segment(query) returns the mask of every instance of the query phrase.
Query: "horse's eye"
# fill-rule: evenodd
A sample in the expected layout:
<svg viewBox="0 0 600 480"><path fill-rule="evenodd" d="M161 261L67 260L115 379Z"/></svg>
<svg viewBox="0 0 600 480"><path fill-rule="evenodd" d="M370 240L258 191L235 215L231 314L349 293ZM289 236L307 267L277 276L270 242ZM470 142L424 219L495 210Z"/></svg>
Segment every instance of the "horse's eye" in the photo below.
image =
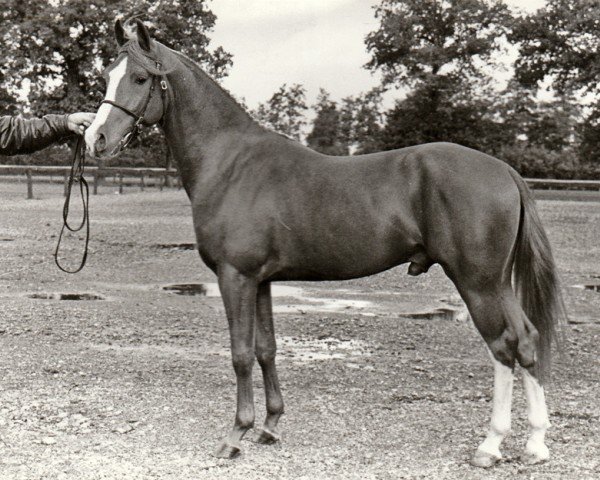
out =
<svg viewBox="0 0 600 480"><path fill-rule="evenodd" d="M137 77L135 81L136 83L140 85L146 82L147 78L143 77Z"/></svg>

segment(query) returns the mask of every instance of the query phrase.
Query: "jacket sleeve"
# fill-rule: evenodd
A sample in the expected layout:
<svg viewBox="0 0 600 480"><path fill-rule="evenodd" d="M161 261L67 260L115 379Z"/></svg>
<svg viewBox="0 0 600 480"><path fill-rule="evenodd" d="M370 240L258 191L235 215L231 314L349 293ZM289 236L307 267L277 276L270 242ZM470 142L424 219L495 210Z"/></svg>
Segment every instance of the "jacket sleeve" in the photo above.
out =
<svg viewBox="0 0 600 480"><path fill-rule="evenodd" d="M25 119L19 116L4 116L0 117L0 154L7 155L11 155L31 153L41 149L70 135L71 133L68 127L67 119L68 115L54 115L50 114L41 118Z"/></svg>

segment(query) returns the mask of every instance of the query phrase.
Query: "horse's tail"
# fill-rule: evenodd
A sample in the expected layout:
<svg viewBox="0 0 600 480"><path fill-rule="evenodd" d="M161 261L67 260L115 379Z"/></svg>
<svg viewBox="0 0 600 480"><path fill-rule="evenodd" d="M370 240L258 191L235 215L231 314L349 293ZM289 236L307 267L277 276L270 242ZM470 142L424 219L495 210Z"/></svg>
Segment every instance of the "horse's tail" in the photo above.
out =
<svg viewBox="0 0 600 480"><path fill-rule="evenodd" d="M521 215L519 231L516 243L514 266L515 287L525 313L538 331L536 371L538 379L542 381L548 379L550 374L552 342L559 346L559 326L567 317L556 266L549 241L537 212L532 194L524 180L511 167L510 172L518 188L521 199Z"/></svg>

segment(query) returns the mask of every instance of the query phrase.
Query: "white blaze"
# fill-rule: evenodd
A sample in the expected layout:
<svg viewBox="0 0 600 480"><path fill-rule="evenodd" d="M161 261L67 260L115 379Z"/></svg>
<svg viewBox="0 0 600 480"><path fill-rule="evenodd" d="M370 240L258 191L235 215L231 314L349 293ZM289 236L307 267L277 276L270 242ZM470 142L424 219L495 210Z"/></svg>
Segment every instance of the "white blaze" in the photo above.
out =
<svg viewBox="0 0 600 480"><path fill-rule="evenodd" d="M88 151L93 152L94 150L94 145L97 138L97 132L100 127L104 125L113 106L109 104L103 103L100 107L92 124L88 128L85 133L85 139ZM114 68L109 73L109 79L105 99L107 100L116 101L116 93L119 85L126 72L127 66L127 58L125 55Z"/></svg>

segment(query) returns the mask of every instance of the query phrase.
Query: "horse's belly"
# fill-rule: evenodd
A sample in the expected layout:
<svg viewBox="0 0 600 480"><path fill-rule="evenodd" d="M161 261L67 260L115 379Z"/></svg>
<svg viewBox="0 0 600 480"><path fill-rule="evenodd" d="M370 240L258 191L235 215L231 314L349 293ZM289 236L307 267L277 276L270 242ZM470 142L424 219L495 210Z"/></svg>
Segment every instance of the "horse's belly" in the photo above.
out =
<svg viewBox="0 0 600 480"><path fill-rule="evenodd" d="M408 261L417 249L416 245L399 236L392 238L378 238L373 236L357 234L329 241L295 242L292 250L283 250L278 253L278 263L277 268L273 275L273 279L282 280L342 280L367 276L381 272Z"/></svg>

